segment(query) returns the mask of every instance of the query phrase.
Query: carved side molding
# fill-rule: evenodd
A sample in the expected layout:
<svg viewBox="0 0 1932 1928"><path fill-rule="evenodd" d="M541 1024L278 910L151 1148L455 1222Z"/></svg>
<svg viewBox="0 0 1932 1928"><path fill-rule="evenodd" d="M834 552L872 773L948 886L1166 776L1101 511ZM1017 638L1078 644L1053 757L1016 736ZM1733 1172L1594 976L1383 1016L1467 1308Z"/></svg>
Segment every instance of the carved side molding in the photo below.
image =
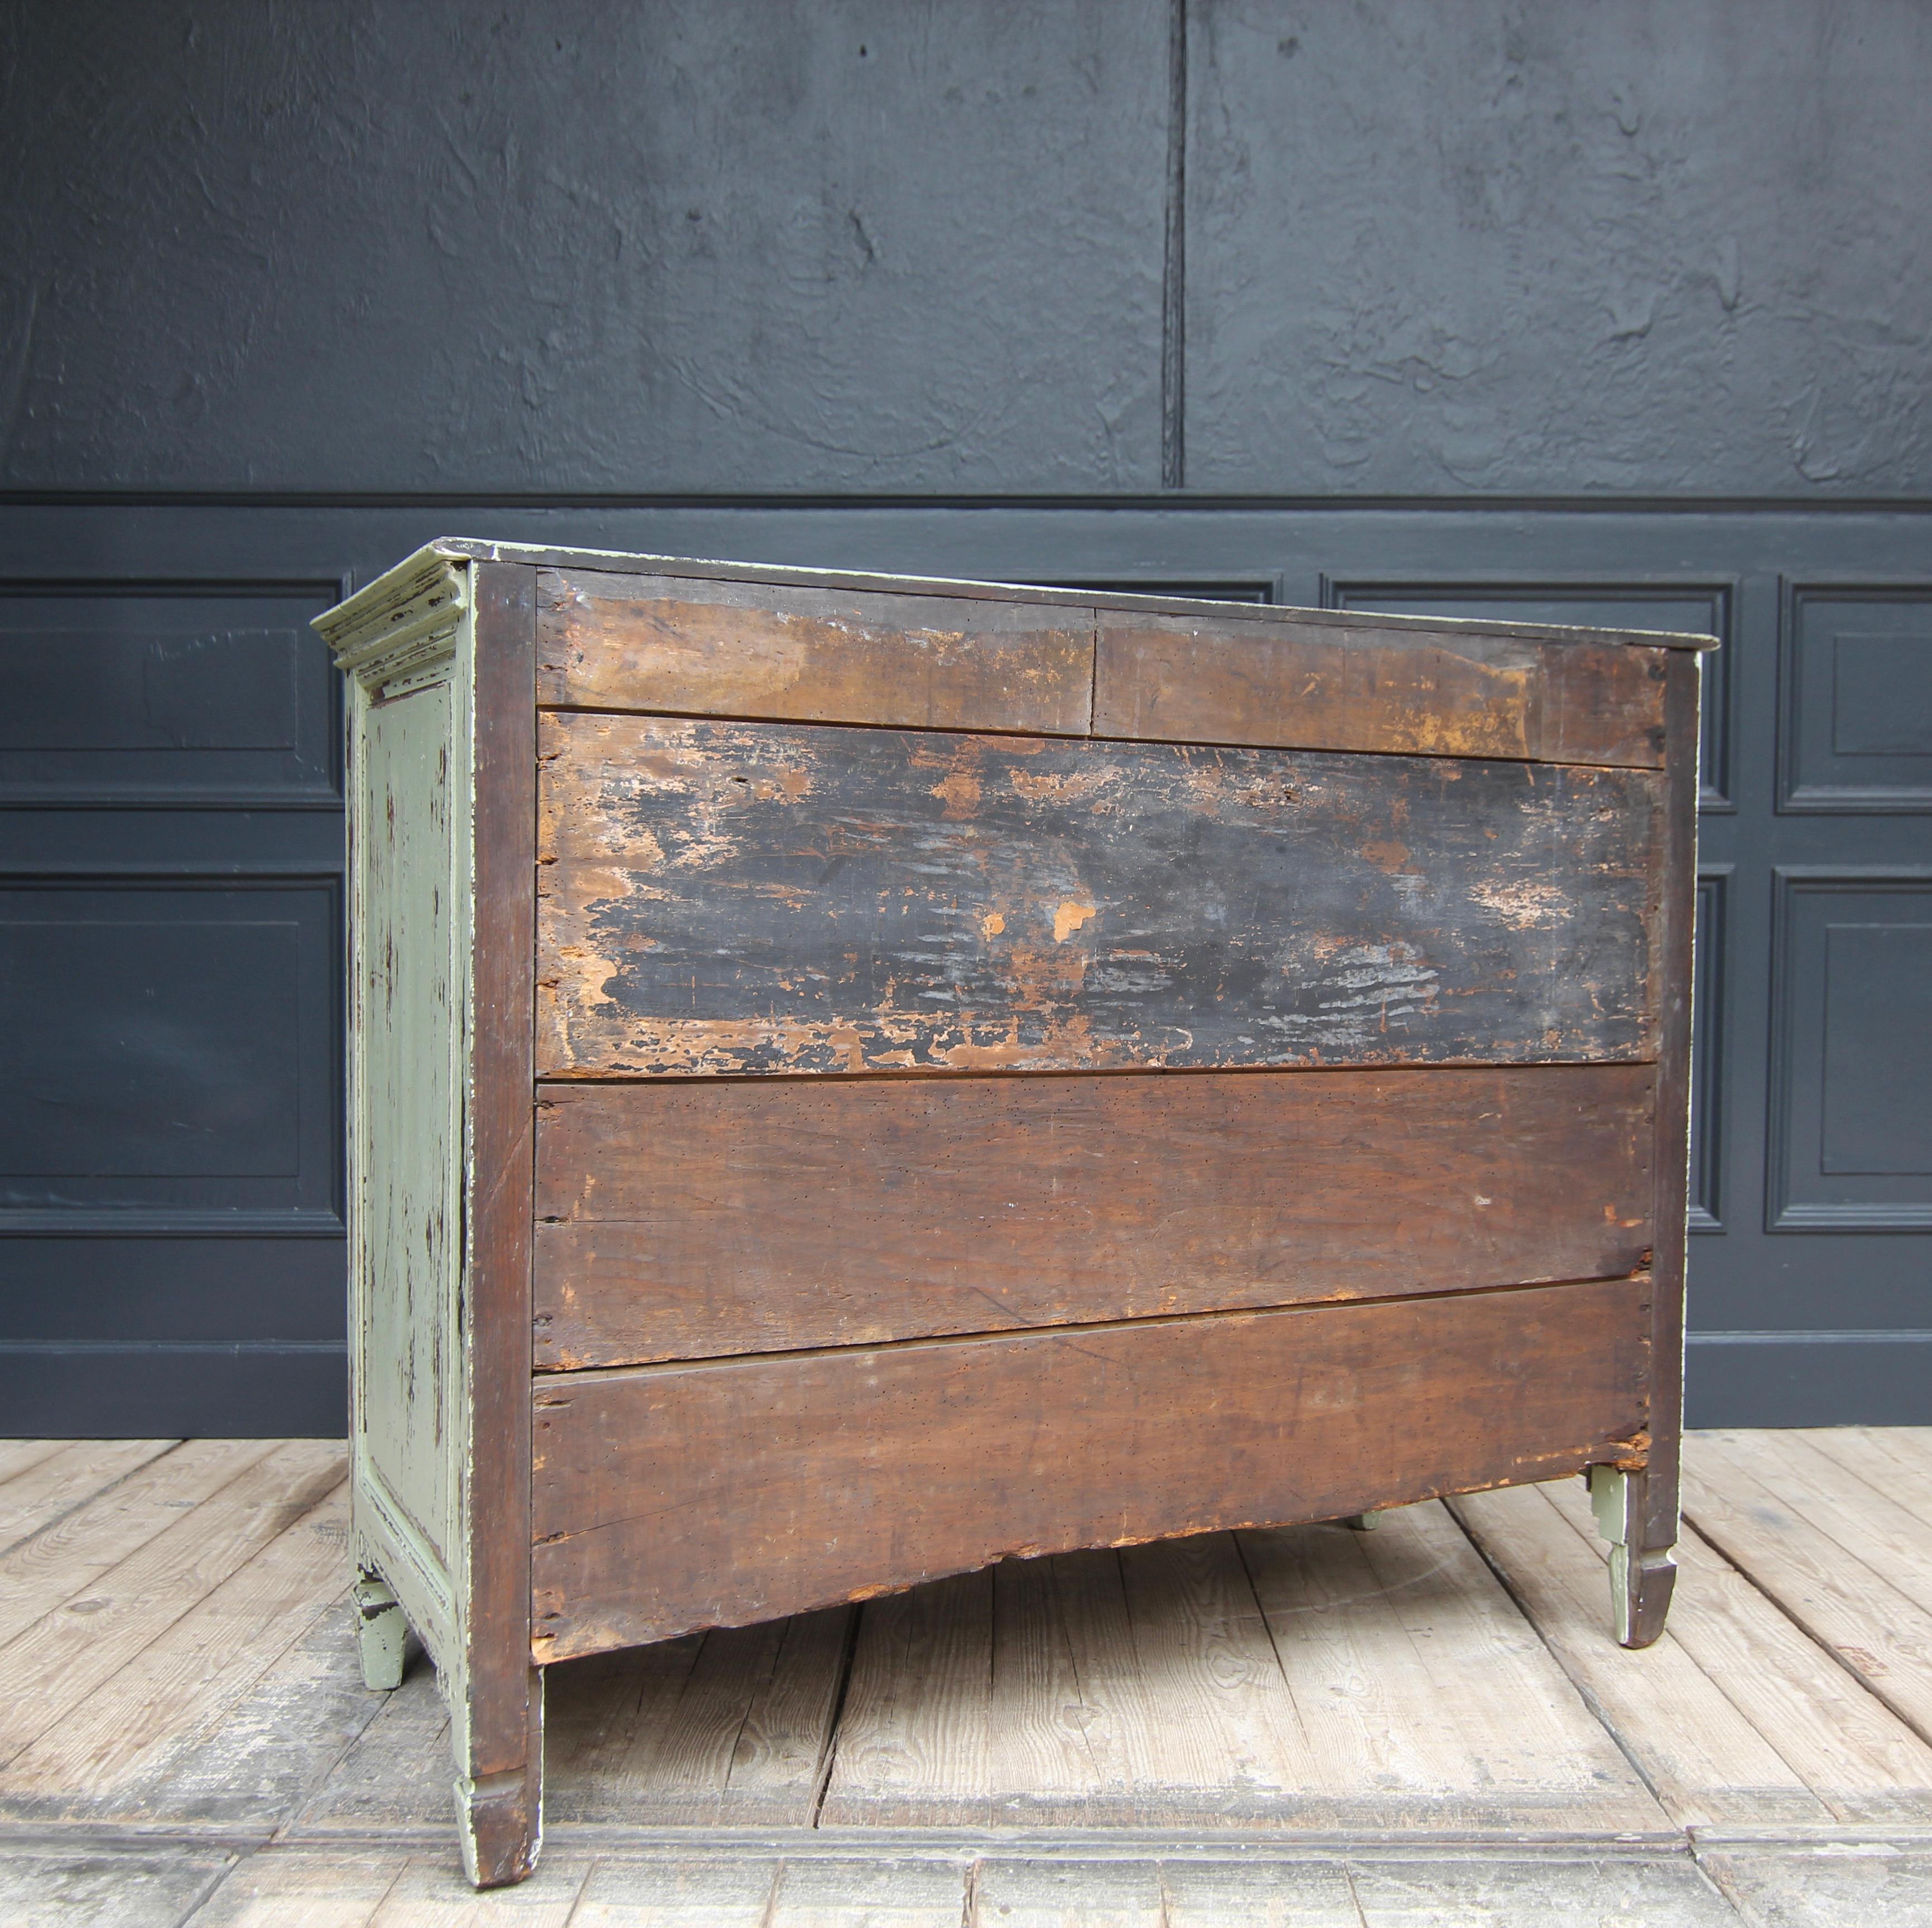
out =
<svg viewBox="0 0 1932 1928"><path fill-rule="evenodd" d="M330 646L338 668L356 677L374 700L400 695L440 679L453 655L469 601L469 564L430 547L419 551L343 603L314 619L313 625Z"/></svg>

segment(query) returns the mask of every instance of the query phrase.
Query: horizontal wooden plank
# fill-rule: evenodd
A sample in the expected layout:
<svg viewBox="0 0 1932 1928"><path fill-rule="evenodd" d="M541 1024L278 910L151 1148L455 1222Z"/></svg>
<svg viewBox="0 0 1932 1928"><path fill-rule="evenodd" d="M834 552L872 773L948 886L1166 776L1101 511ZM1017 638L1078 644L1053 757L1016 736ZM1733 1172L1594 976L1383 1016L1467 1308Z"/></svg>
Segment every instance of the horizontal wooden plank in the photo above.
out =
<svg viewBox="0 0 1932 1928"><path fill-rule="evenodd" d="M1262 629L1221 620L1151 616L1108 617L1102 612L1097 637L1094 731L1096 736L1332 750L1661 768L1664 748L1664 653L1608 641L1541 641L1444 627L1344 631L1292 622Z"/></svg>
<svg viewBox="0 0 1932 1928"><path fill-rule="evenodd" d="M543 1371L1312 1301L1626 1275L1643 1267L1650 1243L1650 1068L1606 1066L1150 1075L844 1080L661 1081L544 1087L538 1110L535 1361Z"/></svg>
<svg viewBox="0 0 1932 1928"><path fill-rule="evenodd" d="M1448 618L1299 607L1111 588L1101 591L957 578L921 577L442 537L426 545L338 607L351 617L389 607L406 594L425 563L439 556L503 562L541 568L706 581L736 580L781 588L797 586L1003 601L1210 616L1265 625L1285 621L1345 630L1440 629L1567 641L1577 639L1706 652L1718 647L1718 638L1707 634L1598 628L1483 618Z"/></svg>
<svg viewBox="0 0 1932 1928"><path fill-rule="evenodd" d="M543 718L539 841L538 1072L554 1076L1641 1060L1657 1051L1650 925L1663 779L1652 772L1528 764L718 722L566 712Z"/></svg>
<svg viewBox="0 0 1932 1928"><path fill-rule="evenodd" d="M547 570L540 578L538 690L540 704L956 730L1082 734L1088 728L1095 628L1092 610L813 587L771 588L759 583Z"/></svg>
<svg viewBox="0 0 1932 1928"><path fill-rule="evenodd" d="M1322 1519L1455 1491L1546 1477L1642 1452L1650 1284L1644 1279L1185 1319L539 1378L534 1394L533 1654L540 1663L869 1596L1010 1557L1255 1525Z"/></svg>

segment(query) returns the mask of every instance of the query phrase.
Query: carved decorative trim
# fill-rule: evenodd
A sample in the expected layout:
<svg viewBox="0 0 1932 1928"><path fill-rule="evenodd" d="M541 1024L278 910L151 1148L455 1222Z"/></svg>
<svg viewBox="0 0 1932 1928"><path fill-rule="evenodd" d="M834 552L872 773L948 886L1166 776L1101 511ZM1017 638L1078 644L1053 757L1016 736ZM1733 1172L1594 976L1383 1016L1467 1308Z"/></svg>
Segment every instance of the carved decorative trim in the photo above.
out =
<svg viewBox="0 0 1932 1928"><path fill-rule="evenodd" d="M314 619L313 625L332 649L337 667L356 676L374 700L400 695L436 680L453 656L468 601L468 565L431 548L424 549L340 605Z"/></svg>

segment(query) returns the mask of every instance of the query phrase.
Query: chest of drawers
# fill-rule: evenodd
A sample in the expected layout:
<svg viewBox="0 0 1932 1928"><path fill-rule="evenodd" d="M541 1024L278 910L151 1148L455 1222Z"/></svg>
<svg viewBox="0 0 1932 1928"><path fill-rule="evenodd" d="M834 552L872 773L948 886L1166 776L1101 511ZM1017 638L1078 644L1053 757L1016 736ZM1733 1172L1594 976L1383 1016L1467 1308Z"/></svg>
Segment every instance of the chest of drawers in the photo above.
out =
<svg viewBox="0 0 1932 1928"><path fill-rule="evenodd" d="M371 1684L398 1678L405 1619L435 1660L452 1708L465 1862L479 1885L526 1873L539 1834L543 1666L556 1660L862 1597L1017 1555L1364 1513L1445 1493L1587 1472L1610 1537L1618 1636L1641 1645L1661 1628L1676 1521L1700 639L1390 618L446 543L431 545L318 621L350 686L353 1535Z"/></svg>

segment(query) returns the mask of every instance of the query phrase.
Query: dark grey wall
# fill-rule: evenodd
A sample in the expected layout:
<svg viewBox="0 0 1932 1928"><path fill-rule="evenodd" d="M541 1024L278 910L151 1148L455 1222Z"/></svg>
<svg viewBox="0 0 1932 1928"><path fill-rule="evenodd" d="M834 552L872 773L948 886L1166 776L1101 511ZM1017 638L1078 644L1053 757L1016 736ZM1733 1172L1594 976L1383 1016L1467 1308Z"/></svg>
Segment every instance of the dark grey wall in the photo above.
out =
<svg viewBox="0 0 1932 1928"><path fill-rule="evenodd" d="M18 485L476 490L814 488L1113 489L1151 485L1158 452L1167 19L1162 0L1099 0L1073 6L774 4L774 0L478 6L472 0L370 0L317 7L28 3L12 11L4 140L7 376L4 481Z"/></svg>
<svg viewBox="0 0 1932 1928"><path fill-rule="evenodd" d="M1308 603L1716 629L1725 643L1708 676L1690 1388L1702 1423L1932 1422L1932 7L1921 0L849 0L476 1L0 0L0 1027L32 1048L0 1052L0 1429L46 1432L333 1430L341 1420L340 778L334 681L306 617L436 532L1023 580L1185 586Z"/></svg>
<svg viewBox="0 0 1932 1928"><path fill-rule="evenodd" d="M1932 473L1932 251L1927 248L1932 131L1923 85L1932 56L1932 8L1912 0L1535 0L1526 4L1220 4L1196 0L1190 236L1189 481L1206 488L1378 492L1872 493L1919 490Z"/></svg>
<svg viewBox="0 0 1932 1928"><path fill-rule="evenodd" d="M1166 244L1172 0L659 0L657 4L346 0L328 6L20 0L5 10L0 118L0 484L36 487L481 492L1134 491L1160 484L1163 276L1184 263ZM1366 0L1304 4L1188 0L1185 93L1185 481L1202 490L1280 493L1911 494L1928 483L1932 11L1919 0Z"/></svg>

